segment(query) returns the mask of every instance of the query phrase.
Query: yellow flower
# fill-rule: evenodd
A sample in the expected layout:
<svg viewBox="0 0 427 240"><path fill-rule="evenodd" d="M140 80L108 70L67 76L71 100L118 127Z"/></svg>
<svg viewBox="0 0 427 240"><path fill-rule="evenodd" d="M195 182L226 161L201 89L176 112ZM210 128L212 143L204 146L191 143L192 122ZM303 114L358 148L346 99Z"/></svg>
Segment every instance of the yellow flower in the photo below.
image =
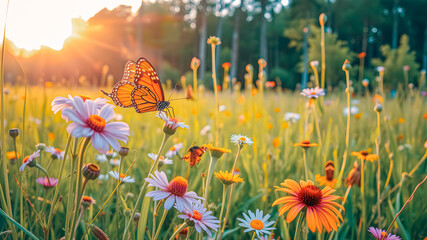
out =
<svg viewBox="0 0 427 240"><path fill-rule="evenodd" d="M359 158L357 159L363 160L367 160L373 162L378 159L378 156L374 154L369 154L368 151L361 151L359 152L352 152L351 154L352 156L356 156Z"/></svg>
<svg viewBox="0 0 427 240"><path fill-rule="evenodd" d="M287 122L283 122L281 126L283 130L284 129L285 129L289 127L289 124Z"/></svg>
<svg viewBox="0 0 427 240"><path fill-rule="evenodd" d="M267 125L267 129L271 130L273 128L273 124L269 123Z"/></svg>
<svg viewBox="0 0 427 240"><path fill-rule="evenodd" d="M257 89L256 90L255 88L251 90L251 96L255 96L257 93L258 92Z"/></svg>
<svg viewBox="0 0 427 240"><path fill-rule="evenodd" d="M405 119L404 118L400 118L399 117L398 122L401 124L405 123Z"/></svg>
<svg viewBox="0 0 427 240"><path fill-rule="evenodd" d="M259 119L260 117L261 119L262 115L259 111L258 114L257 112L255 117Z"/></svg>
<svg viewBox="0 0 427 240"><path fill-rule="evenodd" d="M276 148L280 146L280 139L276 137L276 138L273 139L273 147L275 147Z"/></svg>
<svg viewBox="0 0 427 240"><path fill-rule="evenodd" d="M362 116L362 114L361 113L357 113L354 115L356 119L360 119Z"/></svg>
<svg viewBox="0 0 427 240"><path fill-rule="evenodd" d="M211 156L215 158L219 158L225 153L231 153L231 150L224 148L215 147L211 144L206 144L202 146L206 148L210 151Z"/></svg>
<svg viewBox="0 0 427 240"><path fill-rule="evenodd" d="M315 180L319 183L320 186L324 186L322 185L328 186L332 188L334 188L337 182L337 181L334 177L334 173L335 167L333 161L327 161L325 165L325 176L320 176L320 174L318 174L315 176Z"/></svg>
<svg viewBox="0 0 427 240"><path fill-rule="evenodd" d="M310 141L308 140L305 140L301 141L301 143L295 143L294 146L300 146L304 148L308 148L318 146L318 144L316 143L310 143Z"/></svg>
<svg viewBox="0 0 427 240"><path fill-rule="evenodd" d="M273 110L277 113L281 112L280 111L280 108L277 107Z"/></svg>
<svg viewBox="0 0 427 240"><path fill-rule="evenodd" d="M225 171L220 171L214 173L217 178L225 185L230 185L234 183L244 182L243 181L243 179L238 176L240 175L236 174L232 174L231 172Z"/></svg>
<svg viewBox="0 0 427 240"><path fill-rule="evenodd" d="M219 38L214 36L210 36L208 40L207 39L207 44L215 45L219 45L221 44L221 40Z"/></svg>

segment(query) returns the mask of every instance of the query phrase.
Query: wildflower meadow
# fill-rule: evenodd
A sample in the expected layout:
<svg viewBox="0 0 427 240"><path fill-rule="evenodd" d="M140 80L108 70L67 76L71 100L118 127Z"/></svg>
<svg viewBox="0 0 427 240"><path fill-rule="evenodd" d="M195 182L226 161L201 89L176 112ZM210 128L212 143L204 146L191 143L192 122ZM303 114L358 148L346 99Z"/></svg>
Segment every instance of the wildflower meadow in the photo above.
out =
<svg viewBox="0 0 427 240"><path fill-rule="evenodd" d="M305 64L311 71L309 82L291 89L282 89L280 78L272 81L267 77L270 62L260 57L255 64L245 63L243 79L229 79L230 63L215 60L226 36L205 36L207 59L192 58L183 63L190 74L188 78L174 79L176 86L158 76L162 69L144 55L131 58L117 69L121 77L95 85L66 85L44 79L41 83L31 84L24 75L18 80L24 84L7 81L3 70L1 82L1 114L0 239L100 239L179 240L226 239L291 240L310 239L368 239L387 240L427 238L426 172L427 144L427 103L425 85L425 70L419 71L415 80L408 81L409 66L400 69L397 81L391 83L388 71L397 72L387 65L374 68L372 80L357 81L357 76L364 73L358 65L365 55L354 61L343 58L336 70L340 84L334 85L324 75L330 64L324 51L326 14L322 13L316 21L323 33L318 42L320 58ZM202 65L211 70L208 82L201 80L200 69ZM5 49L3 44L1 63L3 69Z"/></svg>

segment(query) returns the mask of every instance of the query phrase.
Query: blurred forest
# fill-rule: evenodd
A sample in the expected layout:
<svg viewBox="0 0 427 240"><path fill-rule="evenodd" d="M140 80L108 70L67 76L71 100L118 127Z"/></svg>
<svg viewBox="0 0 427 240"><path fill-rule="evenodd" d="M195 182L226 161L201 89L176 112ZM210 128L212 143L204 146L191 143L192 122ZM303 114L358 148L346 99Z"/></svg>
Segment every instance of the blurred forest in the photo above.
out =
<svg viewBox="0 0 427 240"><path fill-rule="evenodd" d="M386 68L386 80L393 89L396 82L403 78L402 66L410 65L409 82L416 84L420 72L427 67L427 18L425 14L427 7L427 0L284 0L280 1L268 0L216 0L174 0L151 3L143 2L137 13L133 14L128 6L121 6L111 10L103 9L86 22L81 19L73 19L73 35L67 39L62 50L58 51L45 47L38 51L28 52L16 48L12 42L7 42L6 68L6 82L13 84L21 84L24 72L30 84L39 84L45 80L61 86L101 86L110 85L120 79L125 62L143 56L152 62L164 83L169 79L174 83L179 83L182 75L187 76L187 81L191 81L190 60L195 56L202 60L199 72L200 80L207 88L211 88L211 48L206 43L207 38L214 35L221 38L222 44L217 49L217 63L220 80L223 75L222 63L231 62L230 77L244 82L245 66L250 63L258 70L258 58L267 59L267 72L268 80L273 81L280 79L284 88L294 89L302 80L303 71L308 71L308 75L313 74L308 62L312 60L320 60L320 38L319 15L324 12L328 17L325 25L326 37L327 86L337 86L344 77L341 66L346 57L350 60L353 67L351 75L354 82L366 78L374 80L376 66L383 64ZM365 69L363 76L359 76L358 66L360 61L361 53L365 53L364 65ZM303 52L307 52L307 61L303 62ZM304 34L303 28L309 31Z"/></svg>

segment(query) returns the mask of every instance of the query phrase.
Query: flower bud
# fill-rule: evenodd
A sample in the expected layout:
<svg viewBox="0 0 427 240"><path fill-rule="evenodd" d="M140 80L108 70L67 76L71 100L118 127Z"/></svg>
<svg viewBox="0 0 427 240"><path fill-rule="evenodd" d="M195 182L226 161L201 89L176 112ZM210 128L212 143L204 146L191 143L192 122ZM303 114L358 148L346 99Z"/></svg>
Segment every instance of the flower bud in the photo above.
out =
<svg viewBox="0 0 427 240"><path fill-rule="evenodd" d="M11 128L13 129L9 129L9 134L12 138L16 138L19 134L19 129L15 128Z"/></svg>
<svg viewBox="0 0 427 240"><path fill-rule="evenodd" d="M94 225L90 225L91 231L94 237L99 240L109 240L108 236L98 227Z"/></svg>
<svg viewBox="0 0 427 240"><path fill-rule="evenodd" d="M193 57L191 61L190 68L193 70L197 70L200 65L200 60L198 58L194 57Z"/></svg>
<svg viewBox="0 0 427 240"><path fill-rule="evenodd" d="M327 20L327 15L323 13L321 13L319 17L319 21L321 26L324 26Z"/></svg>
<svg viewBox="0 0 427 240"><path fill-rule="evenodd" d="M381 104L377 103L374 109L375 111L379 113L382 112L383 108L383 106Z"/></svg>
<svg viewBox="0 0 427 240"><path fill-rule="evenodd" d="M36 148L41 151L42 151L46 148L46 144L42 143L38 143L37 145L36 143Z"/></svg>
<svg viewBox="0 0 427 240"><path fill-rule="evenodd" d="M126 157L127 156L129 152L129 148L125 147L121 147L121 149L119 151L120 156L122 157Z"/></svg>
<svg viewBox="0 0 427 240"><path fill-rule="evenodd" d="M135 222L138 222L140 218L140 213L136 212L133 218Z"/></svg>
<svg viewBox="0 0 427 240"><path fill-rule="evenodd" d="M92 163L89 163L84 165L82 170L83 174L84 177L89 180L94 180L98 178L100 173L100 170L98 166L97 165Z"/></svg>
<svg viewBox="0 0 427 240"><path fill-rule="evenodd" d="M127 217L129 217L131 215L132 211L128 208L127 207L124 211L124 215Z"/></svg>
<svg viewBox="0 0 427 240"><path fill-rule="evenodd" d="M342 67L343 71L348 71L352 68L351 67L349 60L346 59L344 62L343 66Z"/></svg>

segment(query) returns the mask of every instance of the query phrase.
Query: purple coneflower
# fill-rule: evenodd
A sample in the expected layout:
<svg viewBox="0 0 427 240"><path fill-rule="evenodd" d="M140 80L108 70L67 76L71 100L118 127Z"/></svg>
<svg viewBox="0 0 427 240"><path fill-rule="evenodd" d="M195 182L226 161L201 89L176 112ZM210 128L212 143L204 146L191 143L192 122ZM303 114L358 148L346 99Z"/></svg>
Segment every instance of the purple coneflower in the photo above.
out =
<svg viewBox="0 0 427 240"><path fill-rule="evenodd" d="M207 210L201 202L200 200L196 201L189 205L191 206L186 206L182 212L183 213L182 215L178 215L179 218L187 220L192 221L197 232L200 233L202 229L211 237L212 237L212 232L211 234L210 229L214 230L215 232L220 226L217 224L221 222L214 216L212 216L212 211L207 211Z"/></svg>
<svg viewBox="0 0 427 240"><path fill-rule="evenodd" d="M58 179L57 179L50 177L49 179L46 177L41 177L36 179L36 182L42 185L46 188L48 189L49 188L56 186L58 182Z"/></svg>
<svg viewBox="0 0 427 240"><path fill-rule="evenodd" d="M386 237L386 231L385 231L381 229L370 226L368 231L378 240L382 240L380 239L387 240L400 240L402 239L398 236L390 234L390 232Z"/></svg>

